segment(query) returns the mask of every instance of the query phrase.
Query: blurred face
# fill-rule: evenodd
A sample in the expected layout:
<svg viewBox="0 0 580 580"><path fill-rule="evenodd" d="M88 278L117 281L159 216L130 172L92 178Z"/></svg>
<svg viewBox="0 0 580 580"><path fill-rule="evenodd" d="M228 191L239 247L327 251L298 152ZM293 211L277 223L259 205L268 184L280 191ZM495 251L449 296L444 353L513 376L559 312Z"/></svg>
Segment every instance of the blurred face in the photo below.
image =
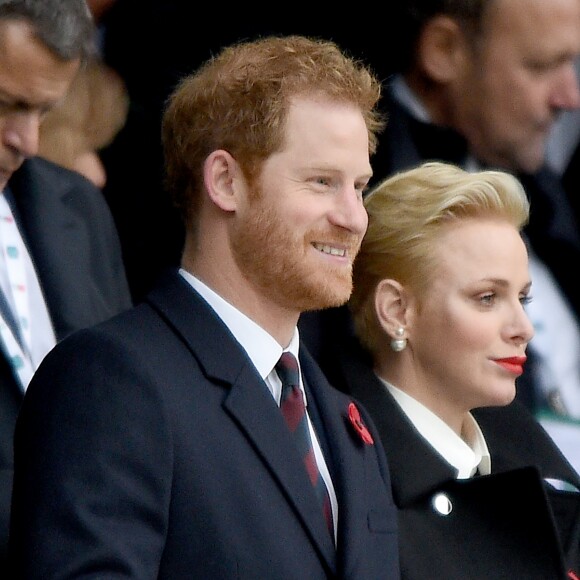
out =
<svg viewBox="0 0 580 580"><path fill-rule="evenodd" d="M515 380L521 373L527 344L533 335L533 328L524 310L530 284L526 247L516 229L504 222L474 219L467 219L450 225L432 249L437 268L424 300L412 309L409 325L409 349L417 384L422 386L419 398L446 421L476 407L507 404L515 397Z"/></svg>
<svg viewBox="0 0 580 580"><path fill-rule="evenodd" d="M477 157L490 164L518 171L532 172L538 169L543 160L547 136L559 111L580 107L580 95L573 61L580 53L580 0L492 0L484 27L483 37L475 52L466 47L462 74L454 87L454 119L450 122L466 136Z"/></svg>
<svg viewBox="0 0 580 580"><path fill-rule="evenodd" d="M38 148L40 122L44 114L56 104L65 94L79 66L78 61L64 63L59 60L33 37L27 24L20 22L0 23L0 189L3 189L14 171L20 167L25 158L36 155Z"/></svg>
<svg viewBox="0 0 580 580"><path fill-rule="evenodd" d="M256 195L248 196L246 205L239 208L232 234L232 251L241 270L253 285L284 308L299 312L344 304L352 290L352 264L367 226L367 215L362 203L362 194L371 176L368 149L368 136L363 117L358 109L349 105L305 99L295 99L289 112L283 149L266 160L256 186Z"/></svg>

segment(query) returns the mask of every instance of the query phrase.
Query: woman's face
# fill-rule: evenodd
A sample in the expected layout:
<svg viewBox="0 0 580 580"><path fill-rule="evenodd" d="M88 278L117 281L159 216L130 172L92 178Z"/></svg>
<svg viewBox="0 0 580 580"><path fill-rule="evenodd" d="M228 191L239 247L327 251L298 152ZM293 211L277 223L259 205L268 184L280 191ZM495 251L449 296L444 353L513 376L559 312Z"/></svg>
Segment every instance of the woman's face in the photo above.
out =
<svg viewBox="0 0 580 580"><path fill-rule="evenodd" d="M522 372L522 361L517 358L525 356L526 347L533 334L533 328L524 310L530 287L527 251L518 231L508 223L496 220L472 218L449 224L433 248L433 255L436 265L432 279L424 296L411 304L408 321L408 351L417 385L421 385L420 400L445 420L448 413L464 412L477 407L508 404L515 397L515 380Z"/></svg>

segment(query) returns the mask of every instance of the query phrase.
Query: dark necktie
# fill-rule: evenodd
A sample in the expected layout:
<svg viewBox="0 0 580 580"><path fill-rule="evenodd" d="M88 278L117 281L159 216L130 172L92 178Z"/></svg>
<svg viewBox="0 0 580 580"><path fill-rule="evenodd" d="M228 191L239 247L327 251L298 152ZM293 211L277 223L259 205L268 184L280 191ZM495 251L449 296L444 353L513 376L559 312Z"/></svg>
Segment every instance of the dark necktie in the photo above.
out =
<svg viewBox="0 0 580 580"><path fill-rule="evenodd" d="M280 405L281 411L294 438L300 454L303 458L307 473L322 506L324 517L332 538L334 538L334 530L330 498L324 481L318 469L308 427L306 412L302 392L299 387L299 372L297 360L290 352L284 352L276 365L276 371L282 383L282 391Z"/></svg>

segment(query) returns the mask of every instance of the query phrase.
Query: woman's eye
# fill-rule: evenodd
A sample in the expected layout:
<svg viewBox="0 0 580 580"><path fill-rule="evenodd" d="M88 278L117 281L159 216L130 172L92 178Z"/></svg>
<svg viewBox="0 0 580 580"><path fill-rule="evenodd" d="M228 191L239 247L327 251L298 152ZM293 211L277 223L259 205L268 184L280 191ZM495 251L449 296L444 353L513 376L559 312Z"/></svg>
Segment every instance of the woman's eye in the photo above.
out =
<svg viewBox="0 0 580 580"><path fill-rule="evenodd" d="M493 303L495 296L496 295L492 293L488 293L480 296L480 301L484 304L488 305Z"/></svg>

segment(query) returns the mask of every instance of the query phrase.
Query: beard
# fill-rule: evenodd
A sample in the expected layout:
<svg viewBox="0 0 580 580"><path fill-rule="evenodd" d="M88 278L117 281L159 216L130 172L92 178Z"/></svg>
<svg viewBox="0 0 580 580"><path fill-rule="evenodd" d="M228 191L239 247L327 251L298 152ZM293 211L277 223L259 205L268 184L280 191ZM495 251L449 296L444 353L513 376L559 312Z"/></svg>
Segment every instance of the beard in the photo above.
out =
<svg viewBox="0 0 580 580"><path fill-rule="evenodd" d="M299 235L286 218L278 213L276 208L267 204L264 195L258 195L252 202L253 208L247 219L235 223L231 232L233 254L239 268L253 285L281 306L301 312L339 306L346 303L352 291L352 266L333 265L323 257L317 258L311 241L329 241L347 246L350 257L354 256L360 246L360 239L355 235L338 228L333 232L314 231Z"/></svg>

